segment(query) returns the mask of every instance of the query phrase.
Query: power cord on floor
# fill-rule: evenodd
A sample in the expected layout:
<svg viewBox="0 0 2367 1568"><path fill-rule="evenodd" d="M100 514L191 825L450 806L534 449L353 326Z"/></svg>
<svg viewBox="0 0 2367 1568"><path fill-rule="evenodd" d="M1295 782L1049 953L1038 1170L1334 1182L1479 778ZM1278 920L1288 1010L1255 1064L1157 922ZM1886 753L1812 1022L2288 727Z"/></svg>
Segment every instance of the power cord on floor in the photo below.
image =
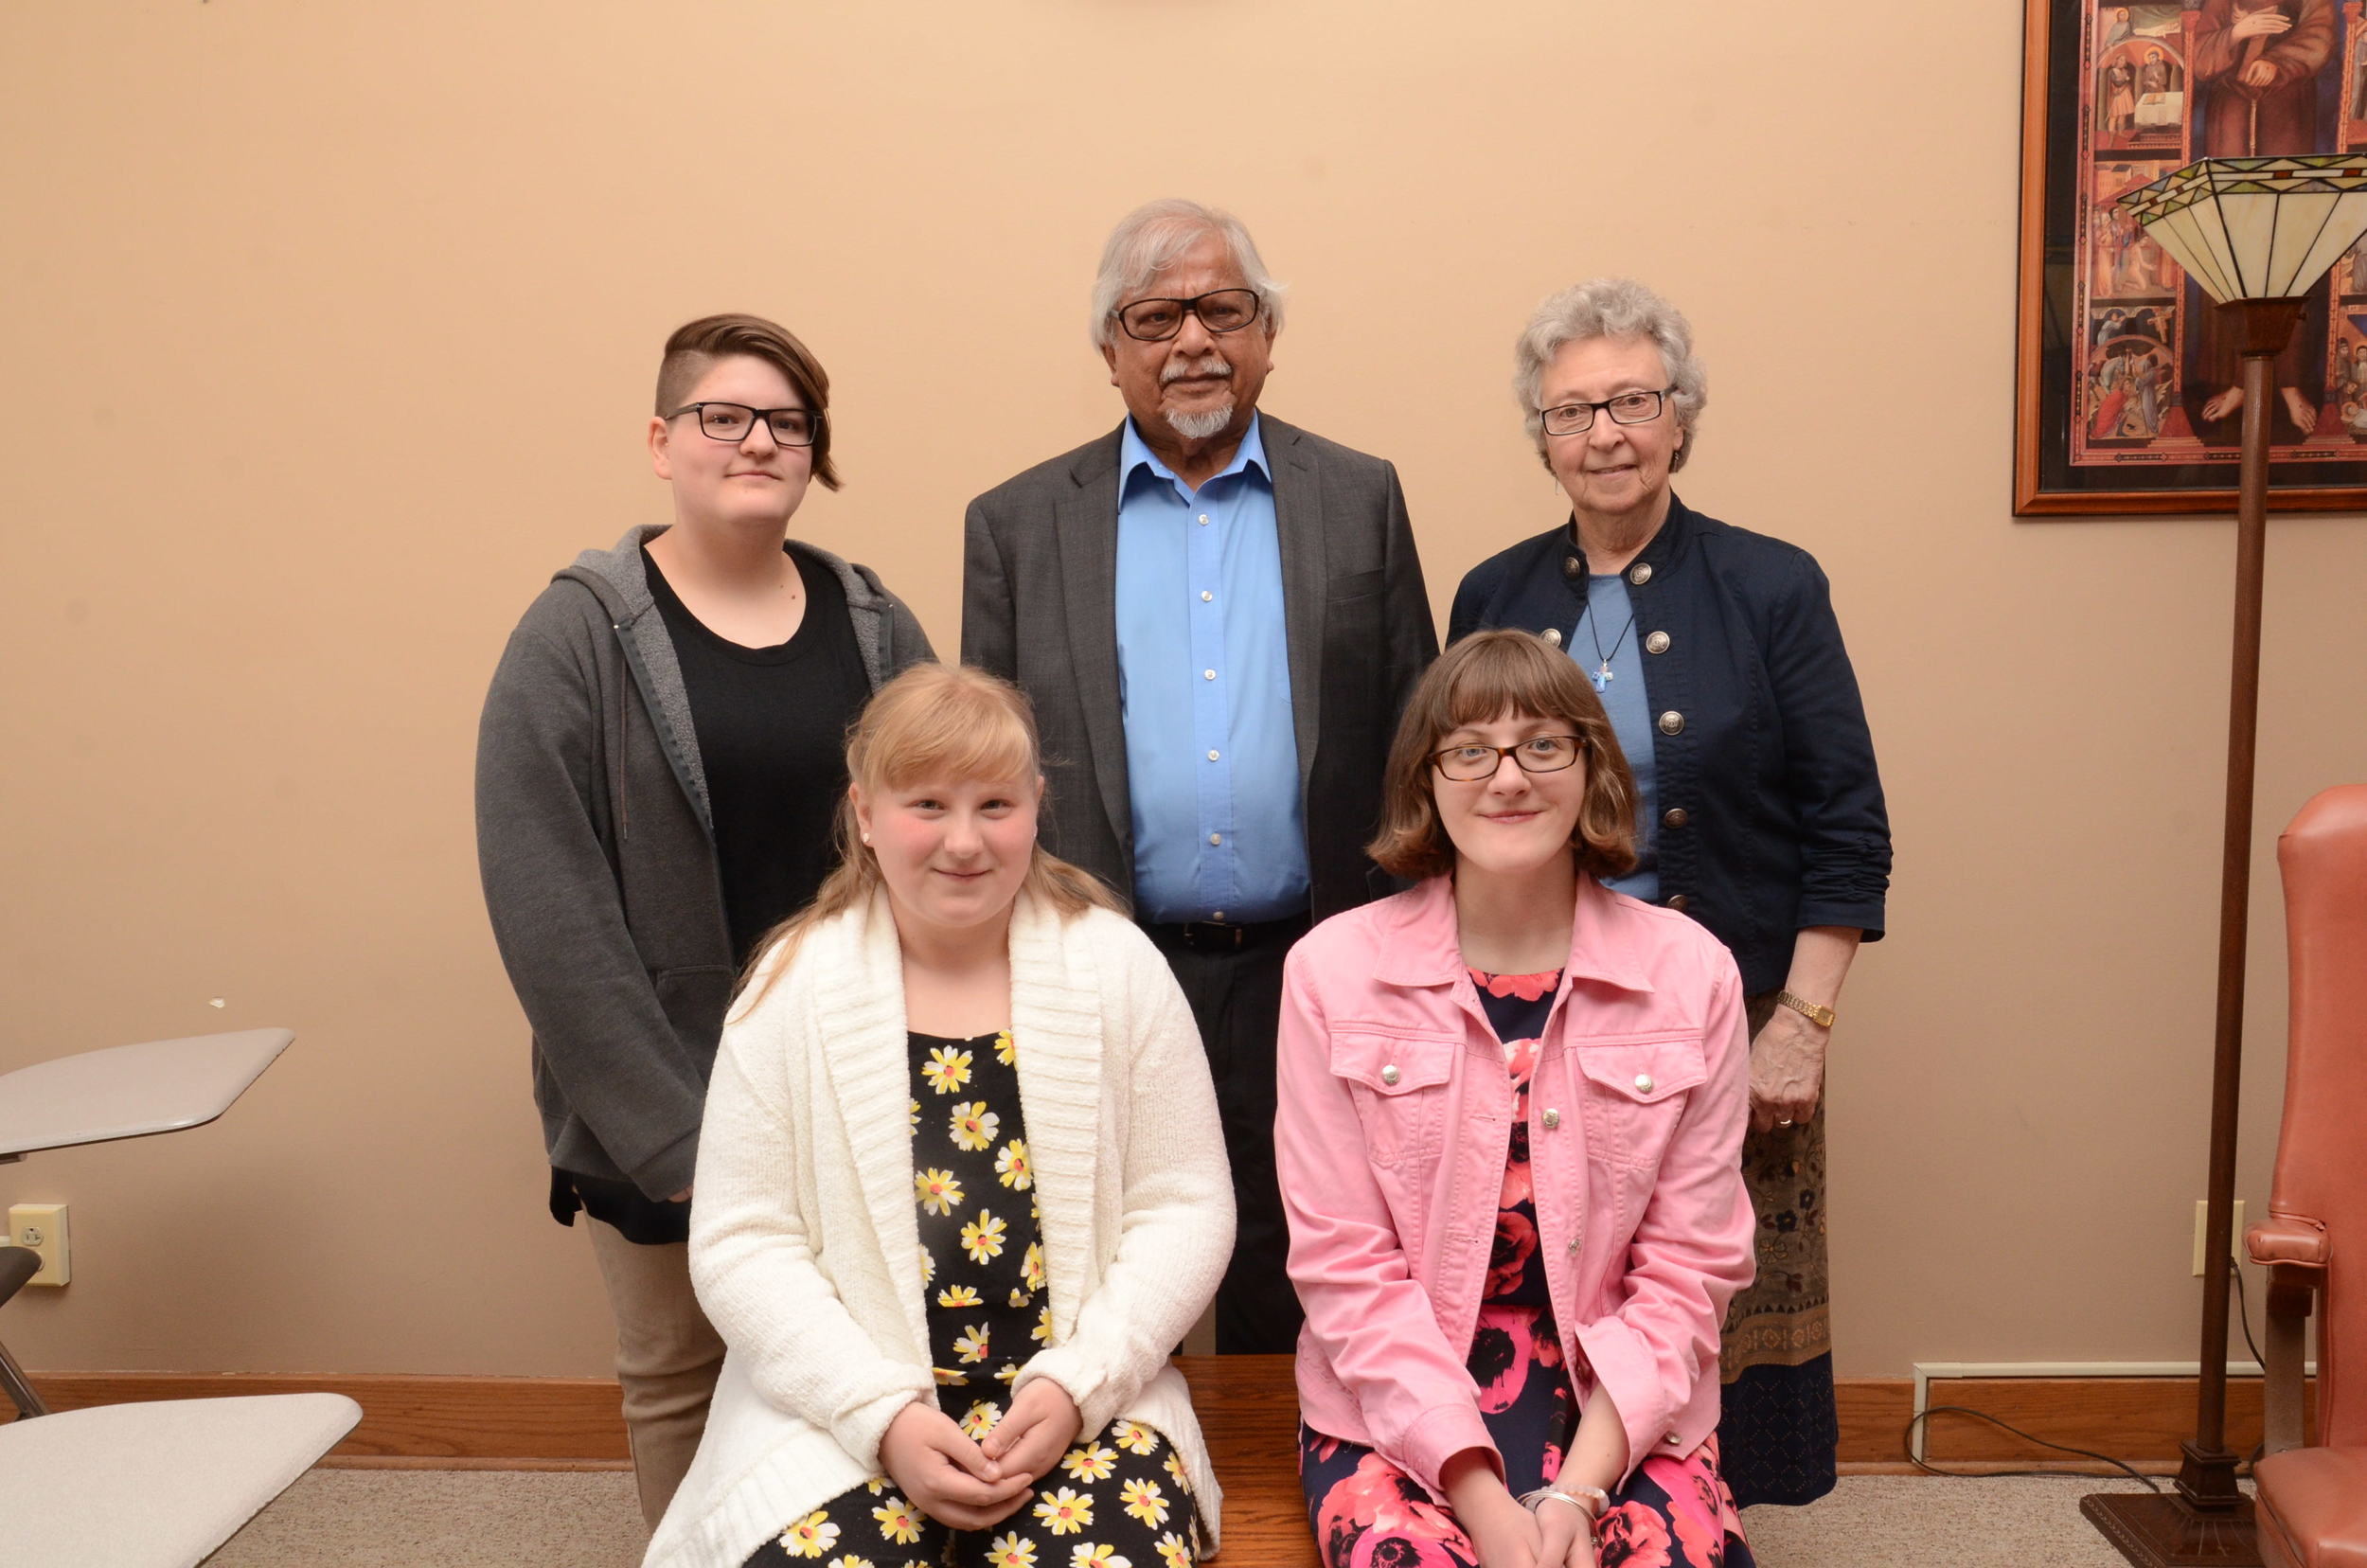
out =
<svg viewBox="0 0 2367 1568"><path fill-rule="evenodd" d="M1979 1479L2000 1476L2016 1477L2059 1478L2061 1471L2024 1470L1969 1471L1943 1470L1914 1455L1917 1428L1937 1414L1953 1414L1984 1421L2037 1446L2101 1462L2127 1474L2158 1494L2162 1489L2158 1483L2123 1460L2103 1453L2046 1440L2020 1430L1985 1412L1961 1405L1931 1406L1912 1417L1904 1429L1903 1443L1911 1464L1929 1474L1951 1478ZM2240 1257L2232 1255L2229 1279L2235 1300L2244 1340L2255 1364L2267 1365L2251 1330L2247 1297L2242 1285ZM2247 1470L2262 1456L2266 1444L2256 1445L2240 1467Z"/></svg>

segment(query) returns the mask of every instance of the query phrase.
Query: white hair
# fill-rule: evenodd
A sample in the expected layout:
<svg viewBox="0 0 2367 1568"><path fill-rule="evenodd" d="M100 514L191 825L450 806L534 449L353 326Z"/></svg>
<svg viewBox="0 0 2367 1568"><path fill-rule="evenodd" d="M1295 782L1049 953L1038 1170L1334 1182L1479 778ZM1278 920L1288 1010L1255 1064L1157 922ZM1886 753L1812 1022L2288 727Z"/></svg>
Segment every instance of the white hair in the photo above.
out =
<svg viewBox="0 0 2367 1568"><path fill-rule="evenodd" d="M1221 238L1246 286L1258 294L1269 334L1280 329L1284 288L1268 274L1247 228L1233 215L1188 200L1169 198L1148 202L1121 219L1106 241L1093 289L1090 336L1096 348L1107 347L1117 329L1115 311L1207 234Z"/></svg>
<svg viewBox="0 0 2367 1568"><path fill-rule="evenodd" d="M1684 439L1671 456L1670 471L1681 469L1695 450L1695 429L1706 401L1706 370L1693 351L1690 326L1681 312L1645 285L1631 278L1596 277L1552 294L1536 309L1516 345L1513 386L1532 439L1543 451L1541 383L1544 371L1564 346L1595 338L1643 338L1651 342L1661 354L1670 386L1669 400Z"/></svg>

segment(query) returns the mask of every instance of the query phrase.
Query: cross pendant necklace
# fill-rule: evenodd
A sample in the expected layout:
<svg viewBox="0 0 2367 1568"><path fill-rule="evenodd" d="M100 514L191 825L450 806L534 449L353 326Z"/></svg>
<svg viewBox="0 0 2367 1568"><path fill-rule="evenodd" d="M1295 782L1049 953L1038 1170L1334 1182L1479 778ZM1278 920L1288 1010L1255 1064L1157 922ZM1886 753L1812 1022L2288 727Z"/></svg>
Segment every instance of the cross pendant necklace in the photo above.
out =
<svg viewBox="0 0 2367 1568"><path fill-rule="evenodd" d="M1592 614L1591 595L1581 613L1581 619L1586 623L1598 658L1598 667L1588 674L1588 678L1599 695L1606 692L1608 686L1614 677L1611 663L1632 627L1635 617L1635 612L1631 602L1630 615L1616 636L1610 651L1605 652L1600 642L1597 627Z"/></svg>

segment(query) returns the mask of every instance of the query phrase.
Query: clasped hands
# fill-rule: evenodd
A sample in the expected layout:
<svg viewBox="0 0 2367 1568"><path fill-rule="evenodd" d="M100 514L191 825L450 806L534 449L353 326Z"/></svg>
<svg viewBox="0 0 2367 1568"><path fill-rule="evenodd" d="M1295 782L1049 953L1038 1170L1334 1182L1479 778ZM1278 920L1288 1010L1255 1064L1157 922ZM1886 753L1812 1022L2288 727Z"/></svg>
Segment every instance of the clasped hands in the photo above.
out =
<svg viewBox="0 0 2367 1568"><path fill-rule="evenodd" d="M1579 1500L1543 1502L1532 1512L1499 1484L1484 1501L1457 1509L1457 1517L1478 1554L1480 1568L1597 1568L1593 1512Z"/></svg>
<svg viewBox="0 0 2367 1568"><path fill-rule="evenodd" d="M1030 1499L1035 1483L1051 1470L1078 1436L1082 1417L1065 1390L1049 1378L1039 1377L1014 1396L1005 1415L981 1441L973 1441L952 1418L924 1400L915 1400L895 1417L881 1443L881 1466L904 1496L929 1517L952 1528L969 1531L986 1529L1011 1516Z"/></svg>

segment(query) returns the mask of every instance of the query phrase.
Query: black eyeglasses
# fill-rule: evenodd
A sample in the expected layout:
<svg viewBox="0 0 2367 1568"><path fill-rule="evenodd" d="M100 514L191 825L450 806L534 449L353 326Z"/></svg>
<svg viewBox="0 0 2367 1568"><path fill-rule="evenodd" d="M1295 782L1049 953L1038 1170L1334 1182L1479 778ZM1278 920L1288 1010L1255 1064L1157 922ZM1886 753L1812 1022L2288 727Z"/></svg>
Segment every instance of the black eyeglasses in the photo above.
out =
<svg viewBox="0 0 2367 1568"><path fill-rule="evenodd" d="M1648 422L1661 415L1668 389L1630 392L1596 402L1576 401L1541 410L1542 424L1547 435L1564 436L1583 433L1592 427L1596 411L1607 412L1614 424L1628 425Z"/></svg>
<svg viewBox="0 0 2367 1568"><path fill-rule="evenodd" d="M1481 781L1491 777L1500 770L1502 757L1510 757L1525 774L1542 774L1566 770L1577 761L1587 746L1582 737L1573 735L1537 736L1506 747L1474 743L1446 748L1432 754L1431 760L1442 775L1454 781Z"/></svg>
<svg viewBox="0 0 2367 1568"><path fill-rule="evenodd" d="M1171 339L1180 331L1185 315L1196 315L1207 331L1218 336L1239 330L1258 319L1263 304L1256 291L1245 288L1217 290L1190 298L1147 298L1125 305L1113 312L1126 333L1138 341L1156 342Z"/></svg>
<svg viewBox="0 0 2367 1568"><path fill-rule="evenodd" d="M702 402L684 406L665 417L670 419L686 413L698 413L701 432L712 438L736 444L744 440L757 421L764 421L776 444L783 446L809 446L814 443L821 422L821 417L802 407L759 409L730 402Z"/></svg>

